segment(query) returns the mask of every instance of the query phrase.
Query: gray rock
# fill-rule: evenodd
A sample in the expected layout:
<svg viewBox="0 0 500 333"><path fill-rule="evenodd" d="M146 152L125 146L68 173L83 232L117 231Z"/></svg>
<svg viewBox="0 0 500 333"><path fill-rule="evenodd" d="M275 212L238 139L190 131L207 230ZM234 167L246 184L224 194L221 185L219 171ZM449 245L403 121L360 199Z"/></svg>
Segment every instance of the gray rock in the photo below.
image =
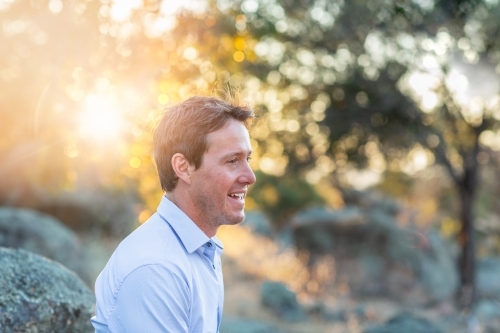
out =
<svg viewBox="0 0 500 333"><path fill-rule="evenodd" d="M293 229L288 225L287 225L281 229L277 234L275 238L275 240L280 249L284 250L285 249L289 249L294 247L295 243L294 235L293 233Z"/></svg>
<svg viewBox="0 0 500 333"><path fill-rule="evenodd" d="M331 322L346 322L348 317L347 311L343 309L340 310L330 311L328 311L328 310L324 312L322 316L324 320Z"/></svg>
<svg viewBox="0 0 500 333"><path fill-rule="evenodd" d="M264 213L257 211L249 211L245 213L245 218L241 225L247 227L255 233L269 237L270 237L274 234L274 230L268 217Z"/></svg>
<svg viewBox="0 0 500 333"><path fill-rule="evenodd" d="M342 210L332 210L321 207L315 207L305 210L299 212L293 216L290 222L291 225L305 225L309 223L317 224L318 223L330 223L333 221L338 224L353 225L360 224L364 224L364 215L362 210L357 207L353 206L349 206Z"/></svg>
<svg viewBox="0 0 500 333"><path fill-rule="evenodd" d="M366 272L367 271L369 276L372 276L378 278L383 278L386 267L386 263L385 265L384 261L382 257L368 253L359 257L359 262Z"/></svg>
<svg viewBox="0 0 500 333"><path fill-rule="evenodd" d="M345 204L348 205L353 205L365 208L370 208L373 204L373 197L374 196L369 193L364 191L352 190L346 190L342 192L342 196Z"/></svg>
<svg viewBox="0 0 500 333"><path fill-rule="evenodd" d="M105 235L121 239L128 235L136 226L137 214L134 210L138 201L132 192L113 190L81 188L74 192L64 192L55 197L46 196L40 199L33 208L40 211L55 217L70 228L78 233L98 232Z"/></svg>
<svg viewBox="0 0 500 333"><path fill-rule="evenodd" d="M482 319L493 318L500 318L500 303L499 301L491 300L482 300L477 303L475 307L474 312L478 317Z"/></svg>
<svg viewBox="0 0 500 333"><path fill-rule="evenodd" d="M419 257L415 265L415 269L418 273L420 280L429 292L429 297L433 300L437 301L447 299L455 293L459 285L459 277L456 262L456 256L448 245L444 241L437 232L431 232L426 235L427 244L427 248L418 253Z"/></svg>
<svg viewBox="0 0 500 333"><path fill-rule="evenodd" d="M370 192L354 190L344 190L343 193L343 198L346 205L350 207L350 205L363 208L364 210L368 210L375 209L380 210L387 214L392 216L396 216L401 210L400 206L393 200L388 199L384 198L380 192L376 192L370 191Z"/></svg>
<svg viewBox="0 0 500 333"><path fill-rule="evenodd" d="M360 304L358 303L356 307L352 308L329 309L325 307L321 314L323 319L330 322L348 322L351 318L355 318L357 320L361 322L372 321L374 316L371 309L372 307L362 303Z"/></svg>
<svg viewBox="0 0 500 333"><path fill-rule="evenodd" d="M311 209L298 213L291 220L294 243L299 250L305 250L310 253L312 262L326 253L335 256L336 271L348 278L351 292L367 296L381 294L397 296L412 286L424 287L429 299L433 301L445 300L452 297L459 283L458 273L456 267L456 255L437 233L433 232L425 235L415 230L402 228L398 225L395 214L400 210L394 202L377 196L364 195L360 192L355 192L349 203L361 203L358 207L348 206L338 212L320 208Z"/></svg>
<svg viewBox="0 0 500 333"><path fill-rule="evenodd" d="M24 250L3 248L0 247L0 327L4 333L19 332L33 333L38 332L79 333L84 332L94 332L89 319L93 315L95 300L93 294L75 274L56 262Z"/></svg>
<svg viewBox="0 0 500 333"><path fill-rule="evenodd" d="M302 211L292 217L290 224L292 228L293 237L295 245L300 249L304 249L314 254L330 253L340 249L352 249L353 247L349 240L339 235L342 233L356 233L362 230L365 221L362 211L353 207L338 211L333 211L319 207L314 208Z"/></svg>
<svg viewBox="0 0 500 333"><path fill-rule="evenodd" d="M295 293L287 288L285 285L279 282L266 281L262 284L261 291L261 296L262 304L270 309L281 318L287 321L293 322L300 321L307 319L306 313L301 305L297 301Z"/></svg>
<svg viewBox="0 0 500 333"><path fill-rule="evenodd" d="M367 329L362 332L364 333L443 333L443 331L433 323L426 319L417 317L407 313L401 313L389 320L386 324L373 327Z"/></svg>
<svg viewBox="0 0 500 333"><path fill-rule="evenodd" d="M220 328L220 333L282 333L284 332L271 325L264 323L252 320L239 318L231 318L223 317Z"/></svg>
<svg viewBox="0 0 500 333"><path fill-rule="evenodd" d="M0 208L0 246L12 248L21 248L54 260L61 263L81 276L85 281L89 282L83 259L83 253L77 237L75 233L67 227L51 216L28 209L6 208Z"/></svg>
<svg viewBox="0 0 500 333"><path fill-rule="evenodd" d="M477 271L476 273L478 293L482 296L489 297L500 297L500 258L496 257L491 257L482 260L478 262Z"/></svg>
<svg viewBox="0 0 500 333"><path fill-rule="evenodd" d="M341 252L347 255L356 255L368 249L370 253L376 251L395 256L407 251L408 245L406 232L397 228L394 222L394 218L381 211L374 211L369 214L355 207L349 207L339 211L332 211L321 208L316 208L301 212L292 218L291 223L293 228L295 243L299 249L305 249L313 253ZM386 251L391 250L400 243L402 248L394 249L394 255Z"/></svg>

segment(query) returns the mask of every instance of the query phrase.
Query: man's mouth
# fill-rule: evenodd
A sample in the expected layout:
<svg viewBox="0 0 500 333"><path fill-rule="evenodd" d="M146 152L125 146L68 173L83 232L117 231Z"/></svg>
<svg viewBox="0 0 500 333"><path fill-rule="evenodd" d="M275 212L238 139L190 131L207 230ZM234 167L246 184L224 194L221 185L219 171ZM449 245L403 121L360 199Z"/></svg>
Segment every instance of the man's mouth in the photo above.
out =
<svg viewBox="0 0 500 333"><path fill-rule="evenodd" d="M241 200L244 200L245 196L245 194L243 193L233 193L228 195L229 197Z"/></svg>

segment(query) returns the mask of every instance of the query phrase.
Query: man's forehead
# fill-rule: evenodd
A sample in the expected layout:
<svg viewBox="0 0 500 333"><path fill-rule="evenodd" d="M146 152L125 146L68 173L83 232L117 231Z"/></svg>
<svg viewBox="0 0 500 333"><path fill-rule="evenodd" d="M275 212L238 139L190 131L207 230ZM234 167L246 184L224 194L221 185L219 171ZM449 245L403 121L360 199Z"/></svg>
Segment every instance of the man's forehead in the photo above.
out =
<svg viewBox="0 0 500 333"><path fill-rule="evenodd" d="M215 141L220 142L226 142L230 140L230 138L234 140L235 138L249 140L249 134L248 130L244 125L244 124L238 121L234 120L229 120L224 126L219 129L215 131L209 132L206 137L208 146Z"/></svg>
<svg viewBox="0 0 500 333"><path fill-rule="evenodd" d="M221 158L238 157L238 156L245 157L250 156L252 152L252 148L249 139L237 138L232 137L230 138L222 138L218 137L217 139L209 141L207 147L206 153Z"/></svg>

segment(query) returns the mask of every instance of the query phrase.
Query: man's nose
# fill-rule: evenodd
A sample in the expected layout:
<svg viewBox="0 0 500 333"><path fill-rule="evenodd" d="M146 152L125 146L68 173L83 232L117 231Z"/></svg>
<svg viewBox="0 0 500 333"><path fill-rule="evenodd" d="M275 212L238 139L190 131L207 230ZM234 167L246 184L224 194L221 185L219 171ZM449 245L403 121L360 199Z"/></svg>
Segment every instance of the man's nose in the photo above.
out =
<svg viewBox="0 0 500 333"><path fill-rule="evenodd" d="M244 169L242 175L240 179L240 182L245 184L250 185L254 184L256 180L256 177L253 171L248 163L246 163L244 167Z"/></svg>

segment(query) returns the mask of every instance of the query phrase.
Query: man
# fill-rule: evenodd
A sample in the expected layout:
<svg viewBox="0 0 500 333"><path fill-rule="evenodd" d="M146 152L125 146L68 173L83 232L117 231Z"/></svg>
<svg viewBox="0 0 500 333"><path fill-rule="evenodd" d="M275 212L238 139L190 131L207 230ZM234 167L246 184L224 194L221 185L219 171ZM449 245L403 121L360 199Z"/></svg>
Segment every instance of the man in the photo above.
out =
<svg viewBox="0 0 500 333"><path fill-rule="evenodd" d="M96 299L96 314L91 320L96 332L173 333L217 333L221 320L224 294L220 256L223 248L221 243L215 236L219 226L237 224L243 221L245 197L249 186L255 182L255 176L249 165L251 150L248 128L254 116L249 108L232 104L216 98L204 97L194 97L166 111L154 134L154 144L155 158L162 188L165 192L157 211L151 218L122 241L97 279L95 287Z"/></svg>

